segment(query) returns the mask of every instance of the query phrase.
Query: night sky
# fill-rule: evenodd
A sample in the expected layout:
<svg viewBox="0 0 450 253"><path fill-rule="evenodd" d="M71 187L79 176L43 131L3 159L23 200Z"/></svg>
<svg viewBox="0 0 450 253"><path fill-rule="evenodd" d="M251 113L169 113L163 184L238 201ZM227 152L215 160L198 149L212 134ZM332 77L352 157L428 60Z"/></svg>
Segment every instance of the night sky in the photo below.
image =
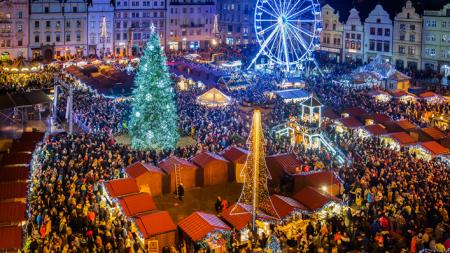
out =
<svg viewBox="0 0 450 253"><path fill-rule="evenodd" d="M360 16L363 22L370 12L373 9L375 5L379 3L383 5L384 9L390 14L392 21L396 13L400 12L406 0L318 0L323 4L327 3L331 5L335 9L339 10L341 17L341 21L346 21L349 14L349 10L354 7L360 12ZM437 10L441 9L445 4L450 3L450 0L412 0L413 5L420 14L422 14L424 9L431 10Z"/></svg>

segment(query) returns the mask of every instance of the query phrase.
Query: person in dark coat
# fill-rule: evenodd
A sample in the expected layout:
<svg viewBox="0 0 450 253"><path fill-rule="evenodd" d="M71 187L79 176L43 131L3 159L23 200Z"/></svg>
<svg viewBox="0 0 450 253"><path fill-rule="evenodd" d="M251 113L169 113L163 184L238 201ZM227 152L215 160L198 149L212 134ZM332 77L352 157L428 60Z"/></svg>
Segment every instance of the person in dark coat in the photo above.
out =
<svg viewBox="0 0 450 253"><path fill-rule="evenodd" d="M180 201L183 201L184 195L184 188L182 183L181 182L178 186L178 197Z"/></svg>

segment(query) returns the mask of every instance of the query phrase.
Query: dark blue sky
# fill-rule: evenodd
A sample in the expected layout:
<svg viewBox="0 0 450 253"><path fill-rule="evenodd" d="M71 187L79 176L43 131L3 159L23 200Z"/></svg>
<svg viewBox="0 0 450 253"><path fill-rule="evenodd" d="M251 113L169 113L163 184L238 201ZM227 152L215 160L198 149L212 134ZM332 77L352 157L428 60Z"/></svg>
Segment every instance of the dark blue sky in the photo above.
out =
<svg viewBox="0 0 450 253"><path fill-rule="evenodd" d="M333 8L338 9L341 15L341 19L345 21L349 15L349 11L352 7L356 7L360 11L360 15L363 21L374 7L378 3L382 4L385 10L389 12L392 20L396 13L400 12L406 0L319 0L322 4L329 3ZM422 14L424 9L441 9L445 4L450 3L450 0L412 0L413 4L416 8L418 12Z"/></svg>

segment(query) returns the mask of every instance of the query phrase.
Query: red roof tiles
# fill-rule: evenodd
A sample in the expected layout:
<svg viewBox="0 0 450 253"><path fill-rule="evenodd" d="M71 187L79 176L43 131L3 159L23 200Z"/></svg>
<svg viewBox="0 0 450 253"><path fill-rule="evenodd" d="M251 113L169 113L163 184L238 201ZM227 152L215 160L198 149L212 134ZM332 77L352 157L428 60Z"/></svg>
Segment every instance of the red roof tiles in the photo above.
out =
<svg viewBox="0 0 450 253"><path fill-rule="evenodd" d="M351 107L353 108L348 108L343 111L342 114L349 114L347 115L355 117L363 115L367 113L364 109L357 107Z"/></svg>
<svg viewBox="0 0 450 253"><path fill-rule="evenodd" d="M22 228L19 226L10 226L8 227L0 227L0 249L5 250L16 250L21 249L23 245L22 246L23 241Z"/></svg>
<svg viewBox="0 0 450 253"><path fill-rule="evenodd" d="M137 162L127 167L125 170L128 175L133 178L136 178L146 173L155 173L164 174L164 172L160 169L159 168L148 163L145 163Z"/></svg>
<svg viewBox="0 0 450 253"><path fill-rule="evenodd" d="M442 155L447 154L449 153L449 149L441 145L435 141L431 141L427 142L424 142L420 144L422 147L432 153L432 155Z"/></svg>
<svg viewBox="0 0 450 253"><path fill-rule="evenodd" d="M405 131L411 130L417 128L417 126L409 121L410 120L399 120L395 122L395 124Z"/></svg>
<svg viewBox="0 0 450 253"><path fill-rule="evenodd" d="M3 157L2 162L3 165L19 165L17 164L25 165L29 165L31 161L32 157L32 155L28 153L9 153Z"/></svg>
<svg viewBox="0 0 450 253"><path fill-rule="evenodd" d="M151 196L147 193L136 193L138 194L134 194L123 197L118 199L120 205L125 213L125 215L129 217L132 216L142 213L148 212L156 209L155 203L154 202Z"/></svg>
<svg viewBox="0 0 450 253"><path fill-rule="evenodd" d="M22 202L8 202L6 203L0 203L0 225L5 224L10 224L19 223L26 220L26 204Z"/></svg>
<svg viewBox="0 0 450 253"><path fill-rule="evenodd" d="M139 193L139 188L134 179L130 178L125 178L123 179L118 179L109 181L104 184L108 192L110 197L113 198L119 197L131 194Z"/></svg>
<svg viewBox="0 0 450 253"><path fill-rule="evenodd" d="M419 94L420 97L425 99L439 96L439 95L433 92L429 91Z"/></svg>
<svg viewBox="0 0 450 253"><path fill-rule="evenodd" d="M17 198L26 198L27 192L27 183L25 182L6 182L0 184L0 201L5 200L7 200Z"/></svg>
<svg viewBox="0 0 450 253"><path fill-rule="evenodd" d="M307 210L305 206L304 206L294 199L292 199L292 198L274 194L270 198L280 218L283 219L294 211L296 211Z"/></svg>
<svg viewBox="0 0 450 253"><path fill-rule="evenodd" d="M194 163L195 164L201 167L205 167L210 163L214 161L219 161L223 162L228 163L228 161L222 157L213 153L205 151L196 155L192 160Z"/></svg>
<svg viewBox="0 0 450 253"><path fill-rule="evenodd" d="M343 124L341 125L343 125L348 128L357 128L363 126L363 124L358 120L354 117L349 117L345 118L341 118L337 120Z"/></svg>
<svg viewBox="0 0 450 253"><path fill-rule="evenodd" d="M277 169L275 170L283 171L289 174L296 174L300 172L301 172L301 168L302 164L300 160L298 160L296 156L294 154L290 153L291 154L279 154L270 156L266 156L266 163L270 170Z"/></svg>
<svg viewBox="0 0 450 253"><path fill-rule="evenodd" d="M295 180L295 182L301 185L308 186L310 186L318 189L324 186L331 185L336 185L341 184L341 183L338 177L333 173L329 171L318 171L320 172L315 172L303 174L296 175Z"/></svg>
<svg viewBox="0 0 450 253"><path fill-rule="evenodd" d="M148 239L155 235L164 234L169 232L176 231L176 226L172 219L167 211L159 211L154 213L139 215L135 217L135 221L137 225L139 230L143 235L145 239Z"/></svg>
<svg viewBox="0 0 450 253"><path fill-rule="evenodd" d="M318 190L311 187L305 187L295 194L293 197L295 199L308 209L310 211L315 211L323 207L330 202L334 202L338 203L339 201L340 200L328 194L322 192Z"/></svg>
<svg viewBox="0 0 450 253"><path fill-rule="evenodd" d="M206 237L210 233L216 231L230 230L230 227L228 226L216 216L212 214L210 214L199 212L195 212L190 215L179 222L178 225L183 231L185 233L194 241L198 241Z"/></svg>
<svg viewBox="0 0 450 253"><path fill-rule="evenodd" d="M416 140L415 140L408 134L404 132L398 132L390 135L391 138L393 139L402 146L410 145L416 143Z"/></svg>
<svg viewBox="0 0 450 253"><path fill-rule="evenodd" d="M22 166L16 166L14 167L1 167L0 170L0 182L17 181L25 181L28 179L29 175L29 171L28 167Z"/></svg>
<svg viewBox="0 0 450 253"><path fill-rule="evenodd" d="M224 150L221 154L224 158L233 163L244 163L246 160L249 153L250 152L246 150L238 147L228 147L228 148Z"/></svg>
<svg viewBox="0 0 450 253"><path fill-rule="evenodd" d="M235 209L236 204L232 205L228 208L222 211L222 218L226 221L234 228L237 230L241 230L251 222L252 216L250 212L249 212L239 204L238 203L236 208ZM232 209L235 208L234 210Z"/></svg>
<svg viewBox="0 0 450 253"><path fill-rule="evenodd" d="M445 133L444 133L438 129L434 127L429 127L427 128L421 128L420 130L430 137L434 139L434 140L438 140L443 139L446 137Z"/></svg>
<svg viewBox="0 0 450 253"><path fill-rule="evenodd" d="M374 136L378 136L388 134L388 132L385 128L378 124L373 124L375 125L371 125L365 126L365 128L370 134Z"/></svg>
<svg viewBox="0 0 450 253"><path fill-rule="evenodd" d="M174 170L175 166L175 164L179 164L177 165L187 168L197 169L198 167L192 163L186 160L175 156L172 156L168 158L159 163L159 167L163 170L168 174L169 174Z"/></svg>

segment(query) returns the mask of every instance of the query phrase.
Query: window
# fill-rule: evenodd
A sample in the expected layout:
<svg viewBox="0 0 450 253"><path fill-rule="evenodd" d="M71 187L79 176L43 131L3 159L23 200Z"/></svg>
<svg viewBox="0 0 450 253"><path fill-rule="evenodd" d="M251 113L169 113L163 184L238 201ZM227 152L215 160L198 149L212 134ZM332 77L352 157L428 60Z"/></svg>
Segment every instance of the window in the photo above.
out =
<svg viewBox="0 0 450 253"><path fill-rule="evenodd" d="M399 46L399 54L405 54L405 47L403 46Z"/></svg>
<svg viewBox="0 0 450 253"><path fill-rule="evenodd" d="M406 40L405 39L405 34L400 34L399 40L402 41Z"/></svg>
<svg viewBox="0 0 450 253"><path fill-rule="evenodd" d="M58 30L59 29L61 25L61 21L56 21L55 26Z"/></svg>
<svg viewBox="0 0 450 253"><path fill-rule="evenodd" d="M120 40L120 33L116 33L116 40Z"/></svg>
<svg viewBox="0 0 450 253"><path fill-rule="evenodd" d="M430 56L435 56L436 55L436 51L435 48L431 48L430 51Z"/></svg>
<svg viewBox="0 0 450 253"><path fill-rule="evenodd" d="M357 34L357 39L360 40L361 40L361 34Z"/></svg>
<svg viewBox="0 0 450 253"><path fill-rule="evenodd" d="M56 33L55 37L55 41L58 42L62 41L61 40L60 35L59 33Z"/></svg>
<svg viewBox="0 0 450 253"><path fill-rule="evenodd" d="M116 28L120 28L120 22L116 22Z"/></svg>
<svg viewBox="0 0 450 253"><path fill-rule="evenodd" d="M370 40L369 45L369 49L372 51L376 50L375 49L375 41L374 40Z"/></svg>
<svg viewBox="0 0 450 253"><path fill-rule="evenodd" d="M376 51L381 52L382 50L382 45L383 45L382 41L377 41L376 47L377 45Z"/></svg>
<svg viewBox="0 0 450 253"><path fill-rule="evenodd" d="M51 26L51 21L46 21L46 28L50 28Z"/></svg>
<svg viewBox="0 0 450 253"><path fill-rule="evenodd" d="M77 10L78 12L77 6L73 6L73 13L77 13Z"/></svg>
<svg viewBox="0 0 450 253"><path fill-rule="evenodd" d="M382 28L378 28L377 31L377 35L382 36L383 34L383 29Z"/></svg>
<svg viewBox="0 0 450 253"><path fill-rule="evenodd" d="M46 42L49 43L50 43L51 39L51 35L47 34L46 37Z"/></svg>
<svg viewBox="0 0 450 253"><path fill-rule="evenodd" d="M390 29L388 28L386 29L385 30L385 36L390 36Z"/></svg>
<svg viewBox="0 0 450 253"><path fill-rule="evenodd" d="M400 30L403 31L406 29L406 25L404 24L400 24Z"/></svg>
<svg viewBox="0 0 450 253"><path fill-rule="evenodd" d="M44 13L49 13L49 7L44 7Z"/></svg>
<svg viewBox="0 0 450 253"><path fill-rule="evenodd" d="M18 13L18 17L19 19L23 18L23 14L20 10Z"/></svg>
<svg viewBox="0 0 450 253"><path fill-rule="evenodd" d="M37 28L39 28L39 24L40 26L39 21L35 21L34 23L34 27Z"/></svg>
<svg viewBox="0 0 450 253"><path fill-rule="evenodd" d="M415 42L415 35L410 35L409 38L410 43L411 42Z"/></svg>
<svg viewBox="0 0 450 253"><path fill-rule="evenodd" d="M411 55L415 55L415 47L411 46L408 46L408 54Z"/></svg>
<svg viewBox="0 0 450 253"><path fill-rule="evenodd" d="M76 20L76 28L81 28L81 21L80 20Z"/></svg>
<svg viewBox="0 0 450 253"><path fill-rule="evenodd" d="M23 25L21 24L17 24L17 32L23 32Z"/></svg>
<svg viewBox="0 0 450 253"><path fill-rule="evenodd" d="M375 35L375 30L377 30L373 27L371 27L370 30L370 35Z"/></svg>
<svg viewBox="0 0 450 253"><path fill-rule="evenodd" d="M388 41L384 41L384 52L389 52L390 50L390 42Z"/></svg>
<svg viewBox="0 0 450 253"><path fill-rule="evenodd" d="M81 32L77 32L76 35L76 41L79 42L81 41Z"/></svg>
<svg viewBox="0 0 450 253"><path fill-rule="evenodd" d="M123 28L127 28L127 22L125 21L123 21Z"/></svg>
<svg viewBox="0 0 450 253"><path fill-rule="evenodd" d="M415 29L415 25L410 25L410 30L414 31Z"/></svg>
<svg viewBox="0 0 450 253"><path fill-rule="evenodd" d="M22 40L18 40L17 42L18 46L23 46L23 41Z"/></svg>
<svg viewBox="0 0 450 253"><path fill-rule="evenodd" d="M34 42L37 43L39 43L40 39L38 34L35 34L34 38Z"/></svg>
<svg viewBox="0 0 450 253"><path fill-rule="evenodd" d="M70 33L66 33L66 42L70 42L71 41L71 37Z"/></svg>
<svg viewBox="0 0 450 253"><path fill-rule="evenodd" d="M71 22L70 21L66 21L66 28L70 28L71 26Z"/></svg>
<svg viewBox="0 0 450 253"><path fill-rule="evenodd" d="M351 25L351 31L356 31L356 25Z"/></svg>
<svg viewBox="0 0 450 253"><path fill-rule="evenodd" d="M125 40L127 40L127 36L128 38L127 33L123 33L122 35L122 39Z"/></svg>

